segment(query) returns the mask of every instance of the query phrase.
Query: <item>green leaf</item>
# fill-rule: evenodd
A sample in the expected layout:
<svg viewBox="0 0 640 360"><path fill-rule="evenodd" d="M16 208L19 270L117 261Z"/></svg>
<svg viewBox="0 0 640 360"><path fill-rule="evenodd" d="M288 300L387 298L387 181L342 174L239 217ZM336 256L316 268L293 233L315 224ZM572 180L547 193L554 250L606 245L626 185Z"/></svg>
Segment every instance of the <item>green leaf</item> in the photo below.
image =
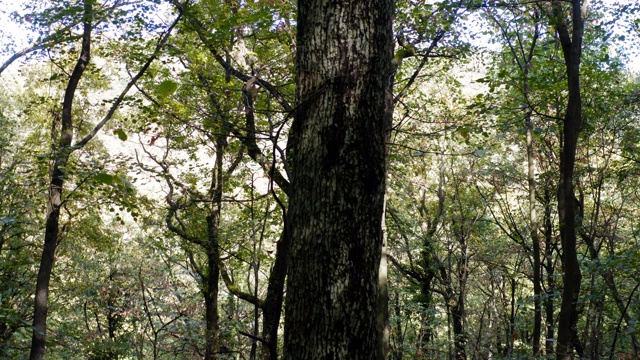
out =
<svg viewBox="0 0 640 360"><path fill-rule="evenodd" d="M178 87L177 83L171 80L165 80L159 84L157 88L157 90L160 96L165 97L166 97L172 94L176 91Z"/></svg>
<svg viewBox="0 0 640 360"><path fill-rule="evenodd" d="M93 178L96 182L109 185L113 184L115 177L111 175L104 173L99 173L95 175L94 176Z"/></svg>
<svg viewBox="0 0 640 360"><path fill-rule="evenodd" d="M461 136L466 140L464 141L468 141L470 136L470 128L465 126L460 126L462 127L458 127L457 130Z"/></svg>
<svg viewBox="0 0 640 360"><path fill-rule="evenodd" d="M113 177L119 182L117 183L119 183L123 185L126 190L130 192L135 190L135 186L129 181L124 177L120 176Z"/></svg>
<svg viewBox="0 0 640 360"><path fill-rule="evenodd" d="M128 138L127 134L121 129L116 129L115 131L114 129L114 134L118 136L118 138L122 141L126 141Z"/></svg>

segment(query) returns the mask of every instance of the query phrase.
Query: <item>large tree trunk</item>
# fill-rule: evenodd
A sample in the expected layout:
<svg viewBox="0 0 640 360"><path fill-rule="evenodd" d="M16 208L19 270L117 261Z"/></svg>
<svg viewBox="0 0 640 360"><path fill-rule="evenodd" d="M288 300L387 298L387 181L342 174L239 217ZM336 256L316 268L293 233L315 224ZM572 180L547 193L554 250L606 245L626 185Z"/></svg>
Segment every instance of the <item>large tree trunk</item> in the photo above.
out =
<svg viewBox="0 0 640 360"><path fill-rule="evenodd" d="M65 93L63 103L61 127L50 180L49 193L49 198L46 216L46 224L43 251L38 271L35 296L32 341L30 355L30 360L42 360L45 354L46 326L48 304L49 284L53 268L56 248L58 243L60 214L62 203L64 179L67 163L71 154L70 148L73 136L72 110L75 93L79 82L91 56L91 43L93 0L86 0L84 4L82 47L81 52L69 80Z"/></svg>
<svg viewBox="0 0 640 360"><path fill-rule="evenodd" d="M577 303L579 298L581 274L577 256L575 197L573 180L578 136L582 123L582 106L580 90L580 68L582 41L584 26L584 14L586 7L582 0L571 0L572 20L572 34L570 35L562 6L559 1L554 1L552 5L553 11L553 21L559 36L563 51L568 78L568 91L569 97L563 127L563 146L561 156L560 172L561 176L558 195L558 203L560 218L560 229L563 253L562 259L563 265L563 289L558 331L556 354L557 360L574 358L573 351L576 344L578 313Z"/></svg>
<svg viewBox="0 0 640 360"><path fill-rule="evenodd" d="M381 228L385 182L385 132L386 128L385 95L391 73L393 0L355 1L301 0L298 5L297 99L298 103L290 141L291 146L292 183L288 223L291 240L291 251L287 289L284 359L371 359L381 346L382 335L376 321L376 311L378 303L378 275L383 234Z"/></svg>

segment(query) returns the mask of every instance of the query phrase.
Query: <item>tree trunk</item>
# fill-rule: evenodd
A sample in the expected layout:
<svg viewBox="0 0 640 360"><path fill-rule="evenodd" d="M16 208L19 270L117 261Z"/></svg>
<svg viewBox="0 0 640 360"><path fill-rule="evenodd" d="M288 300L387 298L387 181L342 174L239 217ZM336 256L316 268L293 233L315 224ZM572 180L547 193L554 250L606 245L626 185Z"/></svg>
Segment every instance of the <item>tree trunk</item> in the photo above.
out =
<svg viewBox="0 0 640 360"><path fill-rule="evenodd" d="M117 331L120 326L122 317L118 312L117 298L118 294L117 287L114 283L115 280L116 270L110 269L108 280L109 282L109 290L107 300L107 324L109 343L108 341L109 347L106 351L105 358L108 359L118 359L117 346Z"/></svg>
<svg viewBox="0 0 640 360"><path fill-rule="evenodd" d="M381 225L384 204L385 178L385 134L386 126L385 97L391 72L393 2L389 0L336 2L324 0L309 0L298 2L297 107L290 140L291 148L292 185L287 224L291 238L290 266L288 273L284 351L284 359L371 359L381 346L382 336L376 320L379 290L378 280L383 235Z"/></svg>
<svg viewBox="0 0 640 360"><path fill-rule="evenodd" d="M528 107L528 103L525 116L526 138L527 170L527 175L529 198L529 213L530 231L532 243L533 257L534 318L534 323L532 339L533 344L532 348L533 356L536 357L540 354L540 345L542 318L542 289L540 249L541 239L540 239L538 218L536 208L536 193L535 164L533 137L532 111ZM524 77L523 84L523 90L524 98L528 101L530 95L529 78L529 74L531 63L539 32L538 22L536 22L535 29L529 55L525 60L522 69Z"/></svg>
<svg viewBox="0 0 640 360"><path fill-rule="evenodd" d="M460 292L454 305L450 308L453 328L454 340L454 350L455 356L453 357L457 360L466 360L467 358L465 346L466 346L466 336L464 330L465 308L464 303L465 299L464 292Z"/></svg>
<svg viewBox="0 0 640 360"><path fill-rule="evenodd" d="M533 128L531 116L532 112L528 109L525 116L526 138L527 168L527 174L529 198L529 217L533 254L533 277L534 299L534 314L533 341L532 351L535 358L540 354L540 345L542 318L542 298L541 257L539 226L536 208L536 191L535 168L535 161L533 141ZM528 58L523 70L524 74L524 80L523 89L525 98L529 99L529 84L528 77L531 58ZM537 39L538 29L536 25L535 39ZM531 51L535 45L535 40L534 40ZM532 50L529 54L533 54Z"/></svg>
<svg viewBox="0 0 640 360"><path fill-rule="evenodd" d="M584 25L584 13L587 5L580 0L572 0L572 33L570 37L562 6L558 0L552 3L553 21L559 36L563 51L568 78L568 91L569 95L562 133L563 145L561 156L559 189L558 196L558 205L560 217L560 229L563 253L562 257L563 269L563 289L558 331L556 354L558 360L574 358L573 352L576 342L580 285L582 276L577 256L575 197L573 180L578 136L582 123L582 106L580 90L580 69L582 40Z"/></svg>
<svg viewBox="0 0 640 360"><path fill-rule="evenodd" d="M604 283L609 289L610 294L628 327L633 327L633 319L629 315L625 309L625 305L617 288L614 275L610 268L606 267L601 267L599 273L602 277ZM592 235L586 234L583 229L580 234L582 239L589 249L590 259L594 264L600 264L601 260L599 256L599 250L595 243L595 239ZM639 347L636 335L632 333L630 335L634 356L637 356ZM601 318L604 304L600 301L599 305L600 309L598 312ZM600 332L602 330L600 325L595 325L594 331ZM599 336L594 339L599 342L600 338ZM592 276L592 289L594 281L595 281ZM598 208L601 204L597 204ZM611 257L614 254L610 254Z"/></svg>
<svg viewBox="0 0 640 360"><path fill-rule="evenodd" d="M546 330L545 351L547 356L554 354L555 323L555 310L554 306L555 286L555 265L553 259L553 254L554 244L553 237L552 208L551 201L552 195L549 185L545 183L544 195L543 199L544 213L543 222L544 220L544 230L545 246L544 267L546 271L546 289L544 305L545 309L545 322Z"/></svg>
<svg viewBox="0 0 640 360"><path fill-rule="evenodd" d="M233 165L226 174L223 167L224 163L224 155L226 150L228 131L224 128L215 139L216 155L216 161L210 186L208 196L211 202L211 207L206 217L207 225L207 242L206 246L208 267L205 291L206 319L206 347L205 360L216 360L219 347L219 343L218 332L219 328L218 299L220 272L220 250L219 237L220 219L222 208L222 197L226 179L228 178L235 167Z"/></svg>
<svg viewBox="0 0 640 360"><path fill-rule="evenodd" d="M263 317L262 338L266 341L262 343L262 360L277 360L278 356L278 329L282 310L282 306L284 295L284 288L287 269L287 259L289 255L289 238L286 232L286 224L279 242L277 242L276 255L272 269L270 273L268 287L263 310Z"/></svg>
<svg viewBox="0 0 640 360"><path fill-rule="evenodd" d="M219 318L218 311L218 292L219 288L218 284L220 271L218 266L219 256L219 252L217 244L212 244L207 252L207 256L208 268L205 289L204 288L205 308L205 318L206 324L205 335L206 339L205 356L205 360L212 360L216 359L218 351L218 333L219 327L218 322Z"/></svg>
<svg viewBox="0 0 640 360"><path fill-rule="evenodd" d="M63 102L61 128L50 179L49 196L46 217L45 237L41 259L37 276L34 306L34 312L32 340L30 355L30 360L42 360L45 354L46 326L48 304L49 284L53 268L56 248L58 243L60 214L62 203L64 179L67 163L71 154L70 148L73 136L72 110L75 93L79 82L91 56L91 43L93 0L85 0L84 5L82 47L80 55L70 76Z"/></svg>
<svg viewBox="0 0 640 360"><path fill-rule="evenodd" d="M532 133L530 118L530 113L527 116L527 147L528 169L529 201L529 209L530 225L533 253L533 277L534 299L534 312L533 343L532 350L534 358L540 354L540 345L542 322L542 300L543 296L542 291L541 258L541 241L538 226L538 220L535 206L536 198L535 161L533 152Z"/></svg>
<svg viewBox="0 0 640 360"><path fill-rule="evenodd" d="M419 302L423 311L423 322L426 329L423 336L419 339L419 347L422 354L428 354L428 346L433 337L433 308L434 310L432 282L436 275L437 265L435 259L435 255L434 239L444 211L445 195L444 191L445 169L444 156L441 154L439 166L439 177L437 194L438 200L438 206L433 218L427 219L429 225L422 241L421 260L424 271L420 280L420 298ZM423 198L420 210L421 216L426 217L428 214Z"/></svg>
<svg viewBox="0 0 640 360"><path fill-rule="evenodd" d="M382 238L383 236L381 255L379 267L378 285L379 295L377 309L377 322L378 330L382 335L382 337L377 350L377 358L380 360L388 358L389 348L390 348L389 339L390 332L389 329L389 313L388 309L389 301L388 278L388 237L386 222L386 187L385 190L385 198L383 207L382 224Z"/></svg>
<svg viewBox="0 0 640 360"><path fill-rule="evenodd" d="M447 311L448 323L449 355L449 359L463 360L467 360L466 349L466 338L464 326L465 316L465 289L467 268L466 267L466 261L462 260L458 265L457 274L459 285L458 294L455 293L451 276L454 270L447 270L441 262L439 265L440 273L440 277L443 283L445 289L444 296ZM451 333L453 330L453 349L451 346ZM462 253L466 253L466 247L463 247Z"/></svg>

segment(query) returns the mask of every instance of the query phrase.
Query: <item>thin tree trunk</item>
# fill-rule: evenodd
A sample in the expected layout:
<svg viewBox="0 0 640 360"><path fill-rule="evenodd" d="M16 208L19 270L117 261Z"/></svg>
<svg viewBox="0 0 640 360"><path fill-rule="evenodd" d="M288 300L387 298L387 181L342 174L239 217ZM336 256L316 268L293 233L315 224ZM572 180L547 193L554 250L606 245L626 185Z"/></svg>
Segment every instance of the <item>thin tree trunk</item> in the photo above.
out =
<svg viewBox="0 0 640 360"><path fill-rule="evenodd" d="M264 237L264 232L269 212L267 204L267 210L264 216L264 221L261 227L259 238L259 240L256 239L256 230L252 228L251 235L251 239L253 247L251 267L253 271L253 294L255 298L258 298L260 279L260 268L261 264L260 255L262 252L262 244ZM251 346L249 359L253 360L257 359L258 353L258 344L260 324L260 303L253 303L254 316L252 333L253 337L251 342ZM255 223L254 199L255 199L254 188L254 181L252 178L251 195L251 203L250 207L251 213L251 219L252 223ZM252 279L248 279L249 284Z"/></svg>
<svg viewBox="0 0 640 360"><path fill-rule="evenodd" d="M532 340L533 344L532 348L533 356L536 357L540 354L540 345L542 322L542 300L543 296L542 292L541 255L541 243L537 213L536 208L536 192L535 169L535 161L533 143L531 117L531 113L527 113L526 118L526 139L528 170L529 210L530 229L532 242L533 256L533 273L534 303L534 323ZM528 91L528 85L524 88Z"/></svg>
<svg viewBox="0 0 640 360"><path fill-rule="evenodd" d="M466 349L466 336L464 332L464 316L465 308L464 301L465 301L463 292L461 292L456 300L454 305L450 308L453 328L454 344L455 360L467 360Z"/></svg>
<svg viewBox="0 0 640 360"><path fill-rule="evenodd" d="M544 265L546 272L546 289L544 305L545 309L545 322L546 330L545 351L547 356L555 353L554 347L555 343L555 319L554 314L555 310L554 306L555 288L555 265L553 259L553 251L554 247L553 240L553 234L551 197L552 197L548 184L544 190L544 219L545 256L544 257L545 261Z"/></svg>
<svg viewBox="0 0 640 360"><path fill-rule="evenodd" d="M458 281L461 283L459 292L456 296L452 283L451 276L451 271L447 272L447 270L440 262L439 266L441 278L445 287L444 298L446 305L448 320L449 359L466 360L466 336L464 331L465 311L465 298L464 283L466 279L464 275L466 272L466 262L463 262L463 265L459 265L458 274ZM451 339L453 331L453 349L451 346Z"/></svg>
<svg viewBox="0 0 640 360"><path fill-rule="evenodd" d="M572 0L572 36L569 32L560 1L555 0L552 4L553 16L553 21L562 45L568 77L568 91L569 97L563 127L563 146L561 154L560 173L561 177L559 186L558 199L563 256L563 289L558 331L556 354L557 360L573 359L576 342L580 285L582 277L577 255L575 197L573 180L578 136L582 123L582 106L580 90L580 68L583 32L584 28L584 13L587 5L580 0Z"/></svg>
<svg viewBox="0 0 640 360"><path fill-rule="evenodd" d="M532 128L531 130L530 114L528 114L527 139L528 178L529 192L529 209L530 225L533 253L533 275L534 297L534 312L533 343L532 350L534 358L540 354L540 345L542 322L542 300L543 296L542 292L541 257L541 241L539 231L537 214L535 206L536 198L535 161L533 151Z"/></svg>
<svg viewBox="0 0 640 360"><path fill-rule="evenodd" d="M264 304L263 314L262 338L266 341L262 342L262 359L267 360L276 360L278 357L278 329L280 321L284 296L284 288L287 269L287 261L289 250L289 238L286 232L286 224L282 234L276 246L276 256L269 278L267 293Z"/></svg>
<svg viewBox="0 0 640 360"><path fill-rule="evenodd" d="M433 218L428 220L429 226L423 239L421 254L422 256L422 265L424 272L419 280L421 293L420 304L424 313L423 318L423 323L425 323L425 334L419 341L419 345L423 354L428 354L428 345L433 336L433 318L432 313L433 305L433 295L432 282L436 275L437 264L435 262L435 257L434 238L442 217L444 209L445 197L444 189L445 173L445 168L444 155L440 155L439 168L439 177L437 194L438 200L438 206ZM423 200L420 208L421 216L426 217L428 213Z"/></svg>
<svg viewBox="0 0 640 360"><path fill-rule="evenodd" d="M208 196L211 202L209 213L206 218L207 224L207 241L206 245L208 268L206 281L207 281L205 294L206 316L206 347L205 360L216 360L219 347L218 335L219 329L218 299L220 272L220 250L219 237L220 219L222 208L222 197L226 180L236 166L232 165L225 173L224 166L224 156L227 145L227 137L229 133L227 129L223 128L219 135L215 138L216 154L216 163L213 171L211 184L208 192Z"/></svg>
<svg viewBox="0 0 640 360"><path fill-rule="evenodd" d="M510 280L510 296L509 300L510 308L509 321L507 343L507 354L510 358L513 353L513 348L514 342L518 335L516 333L515 314L516 316L516 287L517 283L515 278L512 277Z"/></svg>
<svg viewBox="0 0 640 360"><path fill-rule="evenodd" d="M212 360L216 359L219 347L218 342L218 337L219 327L218 322L219 318L218 309L218 292L219 288L218 284L220 271L218 266L219 256L219 252L216 244L212 244L207 254L208 270L206 280L206 285L204 290L205 310L205 320L206 324L205 335L205 360Z"/></svg>
<svg viewBox="0 0 640 360"><path fill-rule="evenodd" d="M395 360L402 360L404 357L405 337L402 329L403 321L402 313L399 300L399 293L396 291L394 295L395 329L396 337L395 346L395 350L393 353ZM424 358L424 353L422 353L422 358Z"/></svg>
<svg viewBox="0 0 640 360"><path fill-rule="evenodd" d="M385 217L386 211L386 189L385 191L385 198L383 207L384 209L381 220L382 234L382 245L378 280L379 296L377 310L377 322L378 330L382 336L379 346L377 349L377 360L383 360L388 358L389 348L389 321L388 305L389 301L388 278L388 245L386 221Z"/></svg>
<svg viewBox="0 0 640 360"><path fill-rule="evenodd" d="M34 307L33 329L30 356L31 360L42 360L45 354L46 328L48 305L49 285L53 268L56 248L58 243L60 227L59 225L63 194L64 179L68 160L71 154L70 148L73 137L73 131L72 112L74 96L79 82L91 56L91 41L93 6L93 0L85 0L84 5L82 46L80 54L66 88L63 102L61 126L59 140L54 156L54 161L50 179L49 194L49 199L47 208L44 244L37 277Z"/></svg>
<svg viewBox="0 0 640 360"><path fill-rule="evenodd" d="M542 328L542 267L540 263L540 237L538 219L538 215L536 211L536 162L534 153L533 138L533 125L531 121L531 111L527 110L525 117L525 126L527 130L527 181L529 189L529 222L533 252L533 291L534 303L533 326L533 344L532 348L534 358L540 354L540 335ZM536 22L535 32L528 58L525 61L523 70L524 76L523 90L525 99L528 101L529 97L529 70L533 53L538 35L538 23Z"/></svg>
<svg viewBox="0 0 640 360"><path fill-rule="evenodd" d="M383 335L376 355L379 360L384 360L388 359L390 347L389 300L388 275L388 231L386 223L387 205L387 189L385 180L385 185L383 205L383 212L381 220L382 236L382 243L378 282L379 294L377 313L378 330ZM385 113L384 117L385 123L385 168L388 168L389 150L386 144L390 142L391 137L392 123L394 108L394 98L393 94L394 80L397 67L394 67L388 77L387 90L385 93Z"/></svg>
<svg viewBox="0 0 640 360"><path fill-rule="evenodd" d="M66 167L72 152L82 148L95 137L104 125L111 119L129 91L144 74L151 64L157 57L160 51L168 39L172 30L181 18L181 13L160 39L153 54L149 57L140 70L131 80L112 104L104 118L94 126L90 132L72 146L74 128L72 118L73 101L77 87L91 56L91 33L93 29L94 14L93 7L95 0L85 0L83 11L83 29L81 53L69 78L63 101L60 135L58 140L57 149L54 149L52 170L50 179L49 194L46 217L45 236L42 255L37 276L34 309L33 332L30 359L43 359L45 353L46 325L48 302L49 285L55 257L55 251L59 241L59 225L63 194L64 179L66 175Z"/></svg>
<svg viewBox="0 0 640 360"><path fill-rule="evenodd" d="M534 298L534 315L533 342L532 350L534 358L540 354L540 344L542 320L542 298L541 257L539 226L536 208L536 191L535 168L535 161L532 130L533 132L533 127L531 119L531 111L527 111L525 116L526 136L527 168L527 173L529 197L529 213L530 229L533 253L533 276ZM529 84L528 80L530 61L530 57L524 66L524 95L527 100L529 97ZM533 54L534 41L531 50L530 54ZM536 25L536 38L538 33L538 28Z"/></svg>
<svg viewBox="0 0 640 360"><path fill-rule="evenodd" d="M633 325L633 320L625 310L625 305L617 288L613 272L608 267L602 267L599 273L601 275L604 282L609 289L610 294L628 327ZM600 263L600 260L598 250L595 245L593 237L592 237L587 234L581 234L581 237L588 247L590 255L590 259L595 263ZM634 357L638 355L638 343L636 335L632 333L630 336L634 353ZM600 305L603 306L602 302Z"/></svg>
<svg viewBox="0 0 640 360"><path fill-rule="evenodd" d="M120 322L121 317L118 313L117 306L115 299L117 295L117 291L114 290L115 287L113 283L115 280L114 276L116 270L110 269L108 280L109 282L109 291L107 295L107 323L108 337L110 341L110 345L105 354L107 359L117 359L118 355L116 350L116 346L117 339L116 335Z"/></svg>
<svg viewBox="0 0 640 360"><path fill-rule="evenodd" d="M393 2L389 0L363 1L347 1L309 0L298 2L297 100L298 104L292 129L290 162L292 170L292 185L287 224L291 238L291 254L288 274L284 350L284 359L371 359L381 346L382 337L376 315L379 298L378 278L383 237L381 220L383 215L385 183L385 139L386 123L385 98L391 71Z"/></svg>

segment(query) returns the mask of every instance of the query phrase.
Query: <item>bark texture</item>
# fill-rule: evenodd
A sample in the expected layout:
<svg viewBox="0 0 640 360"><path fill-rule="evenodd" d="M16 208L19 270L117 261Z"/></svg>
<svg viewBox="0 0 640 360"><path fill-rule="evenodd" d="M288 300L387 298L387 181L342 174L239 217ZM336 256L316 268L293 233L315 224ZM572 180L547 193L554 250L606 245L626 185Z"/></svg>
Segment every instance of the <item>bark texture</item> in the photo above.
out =
<svg viewBox="0 0 640 360"><path fill-rule="evenodd" d="M288 216L288 233L292 238L285 310L284 359L372 359L381 347L382 335L376 319L379 292L378 279L383 234L382 228L385 182L385 135L388 113L385 109L385 95L391 74L393 1L388 0L356 1L300 0L298 6L297 99L298 103L290 140L290 157L292 172L292 185Z"/></svg>

